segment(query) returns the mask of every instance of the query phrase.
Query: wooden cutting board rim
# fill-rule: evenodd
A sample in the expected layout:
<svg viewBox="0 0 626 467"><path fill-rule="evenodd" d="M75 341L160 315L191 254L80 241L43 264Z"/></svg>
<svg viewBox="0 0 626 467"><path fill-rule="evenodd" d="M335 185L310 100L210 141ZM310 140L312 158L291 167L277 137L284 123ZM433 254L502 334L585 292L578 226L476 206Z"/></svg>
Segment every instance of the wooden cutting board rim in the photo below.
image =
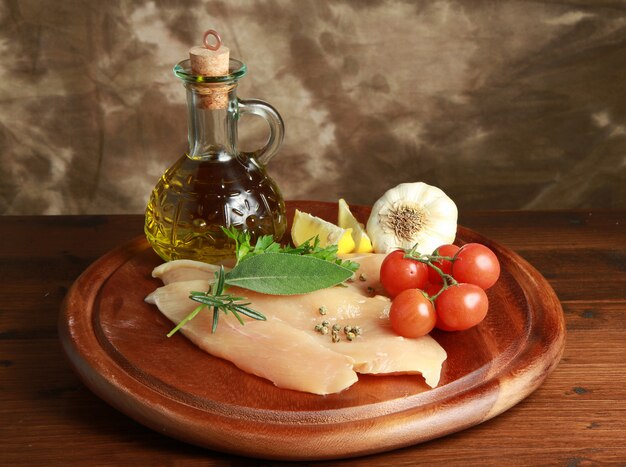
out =
<svg viewBox="0 0 626 467"><path fill-rule="evenodd" d="M86 298L96 305L100 299L98 292L117 270L139 252L150 248L142 236L106 254L89 267L77 280L68 293L59 320L59 327L62 344L71 364L88 387L101 398L141 423L160 431L171 422L175 427L170 435L188 442L228 452L274 459L301 460L324 459L359 455L391 449L427 440L469 427L486 420L508 409L532 392L555 367L563 352L565 332L562 310L555 294L547 282L531 265L511 251L459 225L459 237L465 240L481 241L507 257L514 259L518 272L529 276L536 289L540 289L550 300L540 305L557 324L556 332L545 335L530 322L518 340L488 364L454 381L426 392L363 406L310 411L277 411L212 402L198 404L194 397L186 397L183 391L179 397L171 398L177 391L177 387L165 394L150 384L150 376L138 374L130 363L125 366L123 355L113 356L103 343L103 336L98 336L97 312L90 317L91 331L86 333L89 326L81 328L77 323L86 323L83 309L76 309L75 305ZM290 442L264 450L259 444L268 442L264 434L251 437L252 445L243 450L219 440L207 439L207 435L216 434L185 436L185 431L194 426L207 428L206 421L196 419L200 413L221 420L217 425L231 427L236 433L243 434L238 424L243 421L250 424L273 425L281 429L287 426L296 429L293 439L301 439L308 428L314 431L328 426L328 436L333 436L338 426L357 424L396 415L410 425L412 413L421 414L431 407L446 401L453 405L465 395L491 394L497 377L512 373L512 380L521 380L513 395L510 386L506 400L495 399L492 406L482 419L472 421L460 420L453 426L437 431L409 435L395 442L387 441L377 446L342 447L334 451L288 452L294 449ZM549 358L541 361L534 359L521 361L530 338L542 340ZM329 210L335 203L297 201L290 204L313 213L318 205ZM114 257L118 262L107 270L103 269ZM165 404L152 410L154 399ZM531 303L533 290L523 290ZM140 394L140 387L144 390L148 387L148 396ZM489 373L494 366L498 371ZM510 266L505 259L504 266ZM533 303L531 308L540 304Z"/></svg>

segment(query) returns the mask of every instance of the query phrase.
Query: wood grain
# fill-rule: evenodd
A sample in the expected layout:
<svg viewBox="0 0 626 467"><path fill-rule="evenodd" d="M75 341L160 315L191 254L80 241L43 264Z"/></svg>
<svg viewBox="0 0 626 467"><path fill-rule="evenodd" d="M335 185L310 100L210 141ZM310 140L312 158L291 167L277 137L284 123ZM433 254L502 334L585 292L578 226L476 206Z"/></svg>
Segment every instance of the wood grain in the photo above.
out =
<svg viewBox="0 0 626 467"><path fill-rule="evenodd" d="M161 284L149 276L153 268L162 262L152 251L143 236L101 258L78 279L68 294L60 319L61 341L75 369L89 388L121 411L153 429L194 444L236 454L283 460L314 460L360 456L419 443L481 423L505 411L536 389L557 364L563 349L565 331L562 309L553 291L539 273L515 253L461 226L456 239L460 243L477 241L489 245L499 257L503 271L497 285L488 291L491 311L482 325L462 333L433 332L448 354L439 387L430 391L419 376L361 376L356 384L341 393L323 397L276 388L268 381L243 372L228 362L206 355L181 335L169 340L164 337L172 324L142 299ZM337 206L331 203L299 202L289 204L289 215L296 208L330 220L336 219ZM366 221L368 208L357 207L354 214Z"/></svg>
<svg viewBox="0 0 626 467"><path fill-rule="evenodd" d="M626 457L626 389L626 314L626 211L499 211L495 212L461 212L461 223L520 254L549 279L563 306L567 331L565 352L557 368L532 395L500 415L475 427L415 446L349 460L326 462L322 465L585 465L624 464ZM0 218L0 366L0 463L4 465L215 465L249 465L249 459L195 447L148 429L103 402L81 383L63 356L56 329L59 306L72 282L98 257L142 233L142 216L86 216L6 217ZM284 465L266 461L262 465Z"/></svg>

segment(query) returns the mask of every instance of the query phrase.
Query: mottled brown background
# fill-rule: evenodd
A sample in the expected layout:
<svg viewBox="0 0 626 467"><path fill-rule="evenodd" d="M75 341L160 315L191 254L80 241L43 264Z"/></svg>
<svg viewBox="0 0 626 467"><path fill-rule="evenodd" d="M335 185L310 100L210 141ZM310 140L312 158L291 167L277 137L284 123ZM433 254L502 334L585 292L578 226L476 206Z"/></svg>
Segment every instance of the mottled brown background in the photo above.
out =
<svg viewBox="0 0 626 467"><path fill-rule="evenodd" d="M0 214L141 213L158 176L186 149L185 93L171 69L208 28L218 29L233 55L247 62L250 71L239 87L239 97L266 99L279 109L288 128L283 149L269 167L287 199L334 200L342 196L352 203L371 204L388 188L400 182L421 180L442 187L462 209L625 208L626 204L626 3L615 1L293 1L287 0L249 1L32 1L2 0L0 8ZM244 119L244 148L253 149L265 127L251 117Z"/></svg>

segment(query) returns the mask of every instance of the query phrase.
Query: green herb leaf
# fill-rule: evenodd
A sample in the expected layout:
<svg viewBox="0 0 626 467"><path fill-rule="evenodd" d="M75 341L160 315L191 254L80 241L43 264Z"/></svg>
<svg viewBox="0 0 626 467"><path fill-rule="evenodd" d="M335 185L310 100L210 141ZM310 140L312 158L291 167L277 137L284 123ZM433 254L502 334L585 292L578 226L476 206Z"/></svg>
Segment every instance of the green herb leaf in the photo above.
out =
<svg viewBox="0 0 626 467"><path fill-rule="evenodd" d="M334 262L330 262L313 256L304 256L281 253L267 253L260 255L250 256L236 265L232 270L226 273L225 278L226 284L272 295L290 295L307 293L337 285L352 277L353 271Z"/></svg>
<svg viewBox="0 0 626 467"><path fill-rule="evenodd" d="M254 250L256 253L265 252L273 245L276 247L280 248L280 245L274 241L273 237L269 235L259 237L257 241L254 246Z"/></svg>

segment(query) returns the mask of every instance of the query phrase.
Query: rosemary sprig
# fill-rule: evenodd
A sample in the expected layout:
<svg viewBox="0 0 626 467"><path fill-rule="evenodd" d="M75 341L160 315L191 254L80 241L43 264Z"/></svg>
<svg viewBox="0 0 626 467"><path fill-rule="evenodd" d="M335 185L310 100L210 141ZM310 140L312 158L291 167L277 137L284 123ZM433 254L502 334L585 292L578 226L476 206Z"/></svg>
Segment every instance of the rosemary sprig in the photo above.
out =
<svg viewBox="0 0 626 467"><path fill-rule="evenodd" d="M206 307L208 309L212 307L213 311L212 334L216 330L219 318L219 310L223 311L225 314L232 313L243 326L244 322L240 315L240 313L253 319L265 321L266 317L263 314L248 307L251 302L244 302L245 298L226 294L224 294L225 282L225 276L224 268L222 265L216 275L216 280L207 292L190 292L190 299L201 304L189 314L173 329L166 336L170 337L174 334Z"/></svg>

